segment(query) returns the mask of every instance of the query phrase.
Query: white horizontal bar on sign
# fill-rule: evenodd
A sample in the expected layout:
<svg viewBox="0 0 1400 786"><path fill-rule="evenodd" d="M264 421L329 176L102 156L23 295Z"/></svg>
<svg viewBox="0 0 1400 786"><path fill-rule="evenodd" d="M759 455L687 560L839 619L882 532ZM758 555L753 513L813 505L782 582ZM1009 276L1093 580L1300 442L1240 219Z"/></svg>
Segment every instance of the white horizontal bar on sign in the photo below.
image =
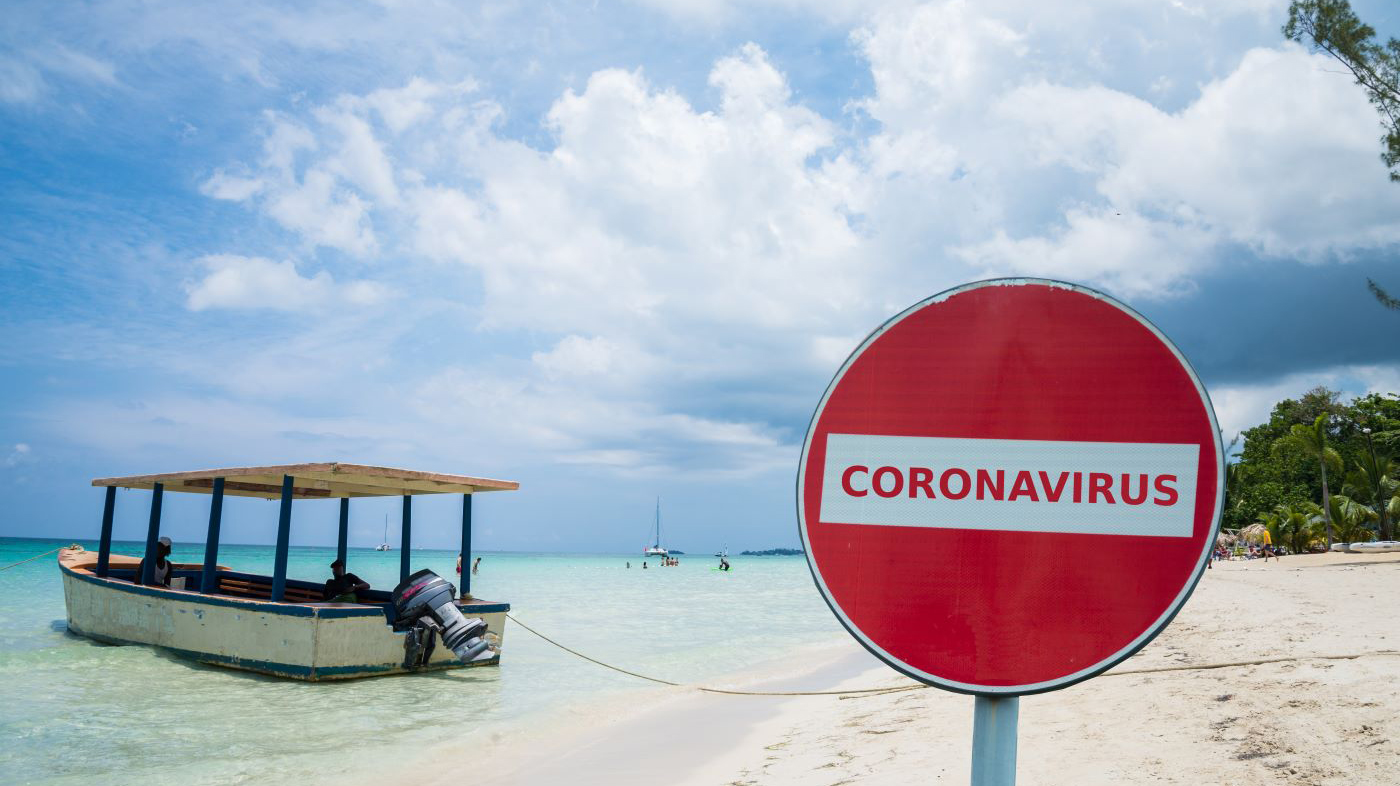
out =
<svg viewBox="0 0 1400 786"><path fill-rule="evenodd" d="M828 434L819 514L822 523L1161 537L1191 537L1193 530L1199 446L1193 444L1119 443Z"/></svg>

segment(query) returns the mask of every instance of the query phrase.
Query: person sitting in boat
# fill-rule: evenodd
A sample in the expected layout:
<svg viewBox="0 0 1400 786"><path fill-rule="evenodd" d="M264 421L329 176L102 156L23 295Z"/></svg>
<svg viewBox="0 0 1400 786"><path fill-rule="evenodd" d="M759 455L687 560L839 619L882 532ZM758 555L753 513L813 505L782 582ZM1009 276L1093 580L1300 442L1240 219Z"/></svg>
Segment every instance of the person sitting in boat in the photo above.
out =
<svg viewBox="0 0 1400 786"><path fill-rule="evenodd" d="M370 589L370 585L352 573L347 573L343 562L339 558L330 564L334 577L326 581L322 597L329 602L343 602L354 603L358 602L357 592Z"/></svg>
<svg viewBox="0 0 1400 786"><path fill-rule="evenodd" d="M162 535L157 542L156 559L154 565L152 586L164 586L169 587L171 583L172 566L168 559L172 549L172 542L170 538ZM144 572L144 557L138 564L133 579L133 584L142 584Z"/></svg>

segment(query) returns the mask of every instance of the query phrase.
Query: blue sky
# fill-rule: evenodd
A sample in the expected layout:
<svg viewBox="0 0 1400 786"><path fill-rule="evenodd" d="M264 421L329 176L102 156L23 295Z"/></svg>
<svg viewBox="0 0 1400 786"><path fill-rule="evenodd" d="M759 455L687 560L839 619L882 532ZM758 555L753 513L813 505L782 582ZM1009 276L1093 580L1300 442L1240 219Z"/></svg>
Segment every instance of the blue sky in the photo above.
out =
<svg viewBox="0 0 1400 786"><path fill-rule="evenodd" d="M523 490L480 499L478 544L484 549L633 550L644 542L660 495L671 545L696 552L796 544L792 486L801 434L827 380L864 334L904 306L960 282L997 275L1046 275L1101 287L1141 309L1178 342L1206 380L1227 433L1259 422L1273 402L1323 383L1349 392L1400 391L1400 318L1368 298L1367 275L1399 289L1400 187L1386 181L1374 112L1335 64L1280 40L1286 2L1225 0L1207 4L1097 0L1060 7L1014 1L894 3L700 0L583 5L410 3L234 6L191 2L11 4L0 26L0 326L0 535L93 536L101 503L91 477L225 465L341 460L519 479ZM226 538L251 543L272 538L274 506L242 499L230 505ZM425 545L451 546L452 504L425 501L415 527ZM204 499L171 500L167 531L184 541L201 539ZM294 542L329 542L334 512L300 505ZM352 542L373 545L392 504L356 503ZM146 494L121 496L118 537L142 534ZM1394 4L1356 2L1358 13L1388 36L1400 31Z"/></svg>

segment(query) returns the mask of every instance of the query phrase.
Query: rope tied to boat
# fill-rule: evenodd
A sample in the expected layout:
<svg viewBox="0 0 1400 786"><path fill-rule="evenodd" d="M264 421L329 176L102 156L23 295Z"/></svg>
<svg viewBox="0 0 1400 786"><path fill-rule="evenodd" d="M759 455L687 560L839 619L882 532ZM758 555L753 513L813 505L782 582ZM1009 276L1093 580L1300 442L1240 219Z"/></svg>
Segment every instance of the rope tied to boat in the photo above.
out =
<svg viewBox="0 0 1400 786"><path fill-rule="evenodd" d="M556 647L584 660L614 671L654 683L675 687L690 687L701 692L730 695L793 697L802 696L836 696L841 699L861 698L926 689L934 686L915 684L844 690L812 691L747 691L688 685L634 672L602 661L568 647L546 636L507 613L506 617L527 631ZM1380 650L1371 652L1337 655L1305 655L1197 665L1181 665L1107 672L1099 676L1111 677L1183 671L1198 671L1310 660L1348 660L1371 656L1400 656L1400 650Z"/></svg>
<svg viewBox="0 0 1400 786"><path fill-rule="evenodd" d="M71 544L71 545L52 549L48 551L33 556L12 564L0 567L0 572L17 566L66 549L76 549L80 551L84 550L82 546L78 544Z"/></svg>
<svg viewBox="0 0 1400 786"><path fill-rule="evenodd" d="M651 682L674 687L691 687L702 692L731 695L772 696L862 695L868 693L883 692L892 689L888 687L835 691L748 691L696 686L687 686L681 683L637 673L596 659L564 645L544 635L507 613L506 617L529 632L560 649L582 659L617 672Z"/></svg>

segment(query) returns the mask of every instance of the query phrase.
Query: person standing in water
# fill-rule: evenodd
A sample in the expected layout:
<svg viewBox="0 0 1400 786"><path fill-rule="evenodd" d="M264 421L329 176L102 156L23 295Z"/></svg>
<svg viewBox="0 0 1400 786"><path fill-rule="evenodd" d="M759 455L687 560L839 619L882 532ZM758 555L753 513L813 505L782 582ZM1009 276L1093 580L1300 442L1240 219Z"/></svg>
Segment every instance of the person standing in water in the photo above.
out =
<svg viewBox="0 0 1400 786"><path fill-rule="evenodd" d="M477 557L474 561L471 570L471 575L477 575L478 573L479 567L482 557Z"/></svg>

